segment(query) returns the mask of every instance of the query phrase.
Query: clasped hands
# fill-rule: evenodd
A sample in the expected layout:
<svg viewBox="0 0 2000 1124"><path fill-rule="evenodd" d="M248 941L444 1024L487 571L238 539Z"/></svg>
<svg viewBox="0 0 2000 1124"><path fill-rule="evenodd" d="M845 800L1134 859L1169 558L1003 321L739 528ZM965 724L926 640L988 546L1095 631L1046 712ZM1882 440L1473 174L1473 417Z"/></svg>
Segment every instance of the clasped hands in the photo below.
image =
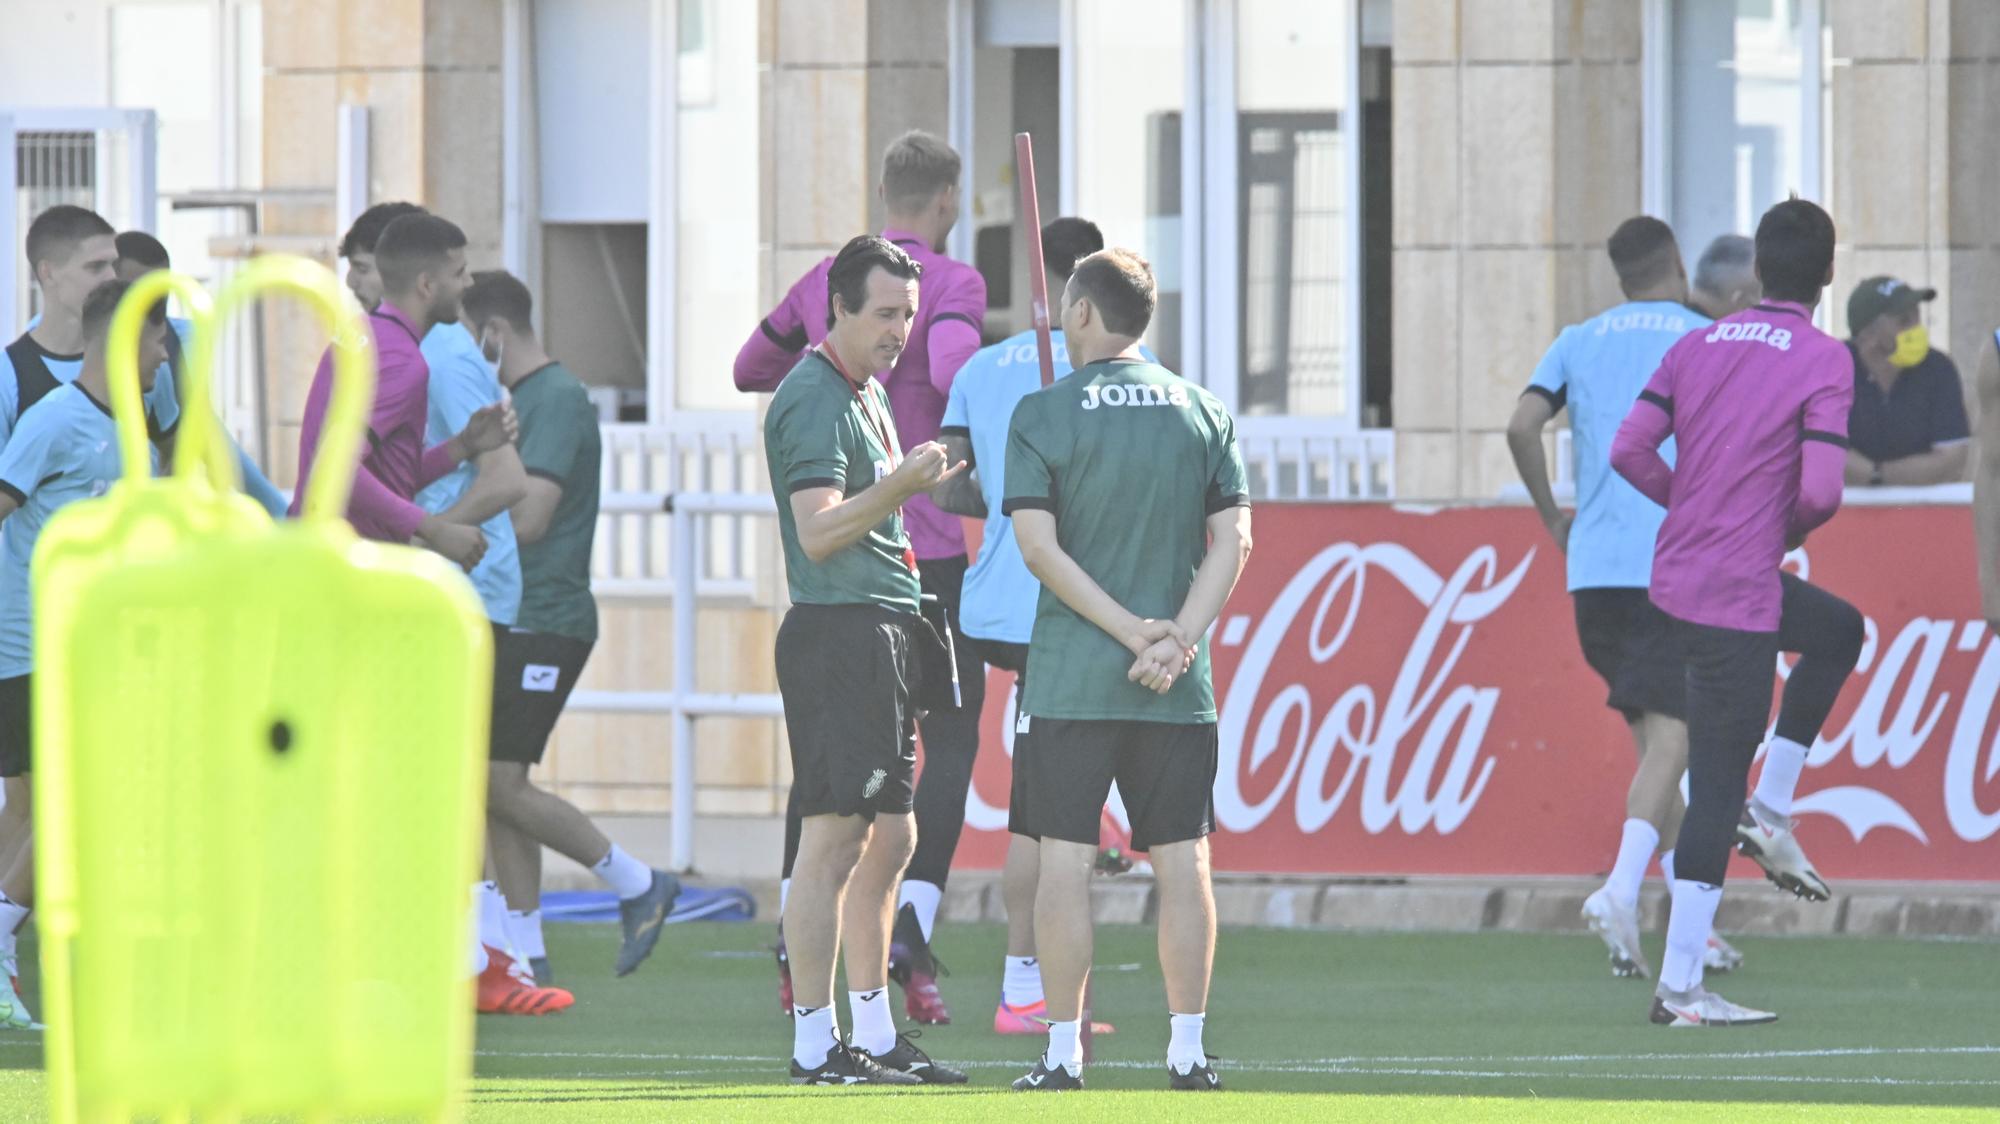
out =
<svg viewBox="0 0 2000 1124"><path fill-rule="evenodd" d="M1175 622L1169 620L1143 619L1127 645L1137 656L1127 678L1162 696L1168 692L1175 681L1191 667L1197 650L1198 638L1186 636Z"/></svg>

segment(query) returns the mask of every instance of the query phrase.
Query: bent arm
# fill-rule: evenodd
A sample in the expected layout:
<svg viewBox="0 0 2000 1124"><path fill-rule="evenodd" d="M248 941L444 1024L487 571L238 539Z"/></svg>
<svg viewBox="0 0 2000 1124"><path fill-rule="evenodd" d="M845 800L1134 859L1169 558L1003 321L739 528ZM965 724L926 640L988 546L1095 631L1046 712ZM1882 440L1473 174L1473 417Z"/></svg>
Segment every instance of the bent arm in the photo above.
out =
<svg viewBox="0 0 2000 1124"><path fill-rule="evenodd" d="M1884 484L1900 486L1925 486L1962 481L1970 461L1970 443L1961 441L1907 457L1885 462L1882 466Z"/></svg>
<svg viewBox="0 0 2000 1124"><path fill-rule="evenodd" d="M801 548L814 563L823 562L838 551L856 543L897 509L909 497L889 478L884 478L856 495L843 499L838 488L820 486L803 488L790 494L790 503Z"/></svg>
<svg viewBox="0 0 2000 1124"><path fill-rule="evenodd" d="M973 469L946 480L931 491L930 497L936 506L947 513L974 518L984 518L988 511L972 459L972 446L969 436L953 433L944 433L939 439L946 449L946 462L973 465Z"/></svg>
<svg viewBox="0 0 2000 1124"><path fill-rule="evenodd" d="M1181 635L1191 641L1204 635L1220 613L1246 565L1252 547L1250 506L1242 504L1211 514L1206 521L1210 544L1182 607L1174 622Z"/></svg>
<svg viewBox="0 0 2000 1124"><path fill-rule="evenodd" d="M1520 396L1508 426L1507 436L1510 453L1524 485L1545 525L1552 525L1560 519L1561 511L1555 500L1548 475L1546 453L1542 436L1544 428L1557 412L1554 402L1542 393L1532 390Z"/></svg>
<svg viewBox="0 0 2000 1124"><path fill-rule="evenodd" d="M520 502L526 493L528 478L516 447L509 444L480 455L476 460L476 477L459 500L441 514L446 520L476 526L481 525Z"/></svg>
<svg viewBox="0 0 2000 1124"><path fill-rule="evenodd" d="M1058 542L1054 512L1037 508L1016 508L1010 517L1021 555L1031 573L1069 607L1121 643L1136 656L1145 651L1151 642L1142 633L1143 619L1123 607L1084 571L1062 548Z"/></svg>
<svg viewBox="0 0 2000 1124"><path fill-rule="evenodd" d="M1668 506L1674 474L1658 450L1673 431L1670 409L1648 391L1635 405L1617 432L1611 451L1611 462L1615 470L1643 494L1663 507Z"/></svg>

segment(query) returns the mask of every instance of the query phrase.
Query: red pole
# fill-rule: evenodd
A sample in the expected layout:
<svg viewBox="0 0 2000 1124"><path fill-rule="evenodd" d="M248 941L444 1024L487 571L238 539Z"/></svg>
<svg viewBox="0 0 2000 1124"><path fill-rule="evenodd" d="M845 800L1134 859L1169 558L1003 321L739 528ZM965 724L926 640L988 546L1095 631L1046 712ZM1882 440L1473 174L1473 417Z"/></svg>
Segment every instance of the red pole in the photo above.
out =
<svg viewBox="0 0 2000 1124"><path fill-rule="evenodd" d="M1054 380L1053 352L1044 255L1040 239L1040 220L1031 135L1022 131L1015 136L1017 183L1020 197L1019 224L1027 244L1032 321L1036 334L1042 386L1050 386ZM1085 1062L1092 1059L1092 992L1087 974L1080 1017L1080 1038Z"/></svg>
<svg viewBox="0 0 2000 1124"><path fill-rule="evenodd" d="M1051 331L1045 266L1040 237L1040 222L1031 135L1022 131L1015 136L1017 182L1020 196L1020 224L1027 242L1033 324L1036 331L1042 386L1052 385L1054 377Z"/></svg>

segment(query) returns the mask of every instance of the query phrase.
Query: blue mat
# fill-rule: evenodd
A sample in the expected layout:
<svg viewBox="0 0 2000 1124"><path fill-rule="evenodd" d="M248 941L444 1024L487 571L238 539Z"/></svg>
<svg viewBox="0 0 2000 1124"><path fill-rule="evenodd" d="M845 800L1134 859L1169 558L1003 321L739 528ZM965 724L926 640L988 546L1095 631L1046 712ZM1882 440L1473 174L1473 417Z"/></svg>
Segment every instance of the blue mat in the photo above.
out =
<svg viewBox="0 0 2000 1124"><path fill-rule="evenodd" d="M751 921L757 916L754 899L746 890L734 887L703 887L684 884L667 919L668 923L695 921ZM612 892L606 890L546 892L541 897L541 909L545 921L604 923L618 921L618 900Z"/></svg>

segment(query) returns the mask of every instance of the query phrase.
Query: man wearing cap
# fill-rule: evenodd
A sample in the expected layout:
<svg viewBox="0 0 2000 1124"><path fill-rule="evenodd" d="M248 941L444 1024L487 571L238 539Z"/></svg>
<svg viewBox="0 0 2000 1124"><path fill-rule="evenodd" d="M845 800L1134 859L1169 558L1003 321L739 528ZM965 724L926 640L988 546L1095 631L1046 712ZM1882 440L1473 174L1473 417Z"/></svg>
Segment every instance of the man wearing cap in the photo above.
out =
<svg viewBox="0 0 2000 1124"><path fill-rule="evenodd" d="M1964 480L1970 458L1970 432L1959 373L1949 357L1930 346L1920 307L1937 296L1936 289L1917 289L1894 277L1873 277L1862 282L1851 295L1847 307L1849 346L1855 361L1855 388L1845 480L1848 486L1871 485L1923 486Z"/></svg>

